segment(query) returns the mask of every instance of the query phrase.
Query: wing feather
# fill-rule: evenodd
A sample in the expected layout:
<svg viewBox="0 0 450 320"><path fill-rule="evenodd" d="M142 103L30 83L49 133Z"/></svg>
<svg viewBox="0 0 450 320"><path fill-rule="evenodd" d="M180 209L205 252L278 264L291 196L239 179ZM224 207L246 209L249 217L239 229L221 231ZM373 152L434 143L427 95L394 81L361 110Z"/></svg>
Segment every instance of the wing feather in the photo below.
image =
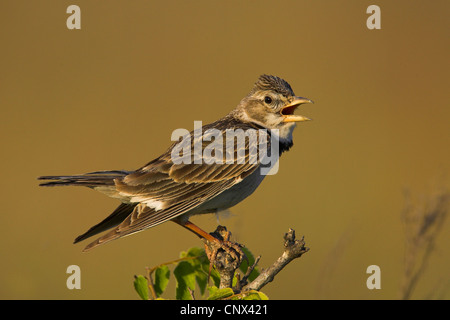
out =
<svg viewBox="0 0 450 320"><path fill-rule="evenodd" d="M84 250L89 250L101 244L154 226L182 215L192 210L240 182L242 178L254 172L259 166L259 162L250 163L248 153L250 140L246 139L246 143L237 147L247 149L243 164L229 163L216 163L208 164L204 162L200 164L174 164L171 159L171 152L176 144L172 145L163 155L137 170L120 179L115 179L116 189L122 196L129 199L131 203L138 202L133 211L127 218L114 229L87 246ZM230 128L230 119L224 119L203 127L203 129L216 128L223 131ZM259 129L253 124L246 124L236 121L231 121L235 128L244 129ZM151 204L157 202L162 205L152 208ZM195 151L192 146L191 152ZM193 141L193 131L191 137ZM203 149L207 145L203 144ZM235 154L239 153L236 149Z"/></svg>

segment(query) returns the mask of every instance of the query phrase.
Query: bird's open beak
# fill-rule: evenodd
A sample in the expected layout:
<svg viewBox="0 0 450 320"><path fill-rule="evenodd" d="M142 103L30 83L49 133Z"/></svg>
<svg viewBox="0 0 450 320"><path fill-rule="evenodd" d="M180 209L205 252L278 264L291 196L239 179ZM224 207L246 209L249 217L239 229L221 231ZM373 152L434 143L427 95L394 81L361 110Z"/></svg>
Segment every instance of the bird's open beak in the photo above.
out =
<svg viewBox="0 0 450 320"><path fill-rule="evenodd" d="M307 117L299 115L295 115L293 114L296 108L300 105L306 103L313 103L313 101L309 99L301 97L294 97L294 99L292 102L281 109L280 114L284 117L283 122L294 122L307 121L312 119L307 118Z"/></svg>

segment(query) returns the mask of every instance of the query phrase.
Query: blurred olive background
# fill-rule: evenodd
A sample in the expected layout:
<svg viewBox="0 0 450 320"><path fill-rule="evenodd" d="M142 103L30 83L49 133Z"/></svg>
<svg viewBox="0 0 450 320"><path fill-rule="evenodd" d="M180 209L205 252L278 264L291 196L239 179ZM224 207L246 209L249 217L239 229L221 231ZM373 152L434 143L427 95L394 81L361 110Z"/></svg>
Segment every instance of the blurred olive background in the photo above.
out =
<svg viewBox="0 0 450 320"><path fill-rule="evenodd" d="M202 244L195 236L171 222L82 254L87 241L73 246L73 239L107 216L119 203L86 188L39 188L36 178L41 175L61 175L113 169L137 169L167 149L172 131L177 128L193 129L194 119L209 123L231 111L262 73L278 75L290 83L296 94L315 100L315 105L305 105L296 112L315 119L299 125L294 134L295 147L281 158L279 173L268 177L254 195L232 209L230 218L219 221L231 230L235 239L261 257L260 266L267 267L282 253L282 235L291 227L304 236L310 252L289 265L263 290L271 299L399 299L404 270L405 232L400 216L405 204L404 190L410 190L414 199L424 199L438 187L449 187L450 162L449 53L449 1L123 1L1 1L0 6L0 84L2 172L1 247L0 299L139 299L132 285L134 274L143 274L146 268L177 258L180 251ZM425 271L411 298L450 298L450 276L449 221L445 222ZM66 289L66 268L73 263L81 267L81 290ZM81 7L81 30L66 29L67 7L73 3ZM373 3L381 6L381 30L368 30L366 8ZM381 290L368 290L366 268L375 264L381 267ZM217 224L215 216L206 215L193 218L194 222L211 232Z"/></svg>

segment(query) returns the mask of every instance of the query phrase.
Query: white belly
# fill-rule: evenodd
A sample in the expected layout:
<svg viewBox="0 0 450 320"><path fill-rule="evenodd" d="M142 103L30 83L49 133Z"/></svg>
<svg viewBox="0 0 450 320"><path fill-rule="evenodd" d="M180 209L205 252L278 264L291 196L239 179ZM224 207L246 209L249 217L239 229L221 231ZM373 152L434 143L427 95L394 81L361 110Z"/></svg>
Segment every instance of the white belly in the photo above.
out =
<svg viewBox="0 0 450 320"><path fill-rule="evenodd" d="M190 212L190 215L200 214L207 213L213 213L228 209L234 206L246 198L253 193L262 181L265 176L260 173L260 169L257 169L256 171L239 183L235 185L229 189L223 192L214 198L196 208Z"/></svg>

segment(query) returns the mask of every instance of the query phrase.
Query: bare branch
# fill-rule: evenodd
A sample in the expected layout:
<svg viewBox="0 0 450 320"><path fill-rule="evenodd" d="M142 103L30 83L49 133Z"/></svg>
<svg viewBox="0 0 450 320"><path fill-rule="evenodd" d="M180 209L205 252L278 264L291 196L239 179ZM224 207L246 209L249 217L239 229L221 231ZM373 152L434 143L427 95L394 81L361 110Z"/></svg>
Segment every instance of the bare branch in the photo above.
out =
<svg viewBox="0 0 450 320"><path fill-rule="evenodd" d="M243 287L242 291L256 290L258 291L267 284L272 281L277 274L288 264L293 260L300 257L305 253L309 251L309 248L305 247L304 237L300 240L295 240L295 232L293 229L289 229L288 233L285 234L284 239L284 251L283 253L272 266L260 273L260 274L255 280Z"/></svg>

